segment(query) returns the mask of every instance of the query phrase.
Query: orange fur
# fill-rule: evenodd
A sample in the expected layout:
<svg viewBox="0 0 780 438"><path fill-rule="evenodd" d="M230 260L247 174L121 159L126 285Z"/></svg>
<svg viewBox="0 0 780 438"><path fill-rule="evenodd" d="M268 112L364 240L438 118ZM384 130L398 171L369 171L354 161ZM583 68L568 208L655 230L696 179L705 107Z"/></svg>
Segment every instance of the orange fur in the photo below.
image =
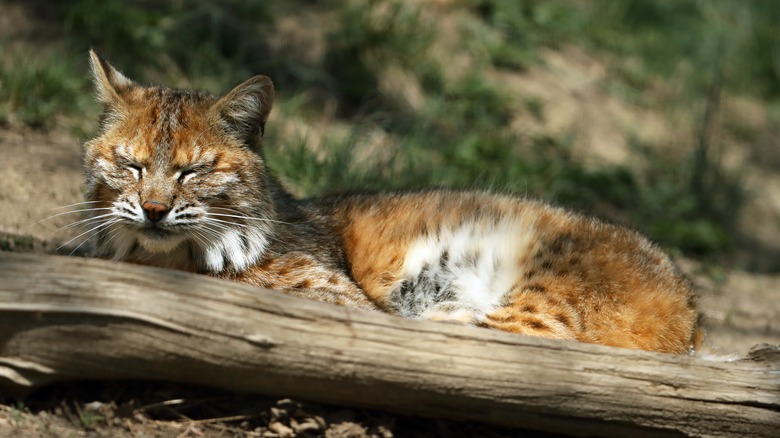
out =
<svg viewBox="0 0 780 438"><path fill-rule="evenodd" d="M666 352L684 352L690 348L697 315L691 288L666 255L635 232L574 215L546 205L513 197L481 193L431 191L420 194L381 195L342 201L332 213L339 221L348 259L352 260L354 278L372 300L383 304L388 292L401 277L401 262L410 244L422 233L436 234L441 227L453 226L473 220L486 224L499 218L518 218L534 224L533 241L517 261L517 280L502 304L477 325L531 335Z"/></svg>
<svg viewBox="0 0 780 438"><path fill-rule="evenodd" d="M85 162L88 197L104 215L94 217L97 255L126 261L197 272L280 290L287 293L341 305L377 309L410 317L464 323L522 334L681 354L697 341L695 299L688 283L662 251L634 231L592 220L536 201L484 192L430 191L337 196L323 199L298 200L289 195L267 171L260 149L260 137L274 97L270 79L256 75L220 99L202 92L136 85L92 52L92 63L97 93L105 108L101 134L86 144Z"/></svg>

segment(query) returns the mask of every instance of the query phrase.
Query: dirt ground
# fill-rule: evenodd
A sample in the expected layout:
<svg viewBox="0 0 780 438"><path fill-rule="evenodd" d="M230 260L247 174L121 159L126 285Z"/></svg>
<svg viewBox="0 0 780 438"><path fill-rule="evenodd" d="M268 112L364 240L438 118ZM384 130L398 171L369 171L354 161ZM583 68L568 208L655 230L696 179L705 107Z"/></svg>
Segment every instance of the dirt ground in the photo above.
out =
<svg viewBox="0 0 780 438"><path fill-rule="evenodd" d="M312 437L343 438L440 437L467 438L554 437L554 435L530 432L520 435L515 431L472 423L464 423L393 415L381 412L297 402L289 399L280 400L203 388L143 382L121 382L95 383L83 382L47 388L34 396L24 405L0 404L0 438L11 437L144 437L153 438L184 437Z"/></svg>

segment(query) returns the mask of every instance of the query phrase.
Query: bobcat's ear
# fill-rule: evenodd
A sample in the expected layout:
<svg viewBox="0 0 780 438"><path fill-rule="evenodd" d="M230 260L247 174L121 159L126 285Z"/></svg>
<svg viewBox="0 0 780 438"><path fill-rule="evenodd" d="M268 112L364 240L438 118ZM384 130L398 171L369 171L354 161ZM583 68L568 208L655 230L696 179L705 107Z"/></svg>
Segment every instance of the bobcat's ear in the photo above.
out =
<svg viewBox="0 0 780 438"><path fill-rule="evenodd" d="M108 107L116 107L124 102L122 95L130 89L136 86L134 82L126 77L112 66L92 49L90 49L90 64L93 76L93 80L98 100Z"/></svg>
<svg viewBox="0 0 780 438"><path fill-rule="evenodd" d="M265 124L272 107L274 96L274 90L272 80L265 76L259 75L253 77L237 86L211 106L212 114L228 129L251 143L254 137L263 135Z"/></svg>

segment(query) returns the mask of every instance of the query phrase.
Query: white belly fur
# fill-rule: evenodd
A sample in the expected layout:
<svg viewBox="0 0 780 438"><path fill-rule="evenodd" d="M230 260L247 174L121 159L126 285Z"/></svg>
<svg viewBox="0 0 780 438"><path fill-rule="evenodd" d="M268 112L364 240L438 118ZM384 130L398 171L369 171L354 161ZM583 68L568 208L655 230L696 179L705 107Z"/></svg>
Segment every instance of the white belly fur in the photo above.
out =
<svg viewBox="0 0 780 438"><path fill-rule="evenodd" d="M536 247L533 221L521 216L496 220L476 220L463 223L451 228L443 227L413 242L405 258L401 275L402 280L390 295L393 306L404 316L430 319L468 321L479 319L501 305L503 298L525 273L521 261L531 256Z"/></svg>

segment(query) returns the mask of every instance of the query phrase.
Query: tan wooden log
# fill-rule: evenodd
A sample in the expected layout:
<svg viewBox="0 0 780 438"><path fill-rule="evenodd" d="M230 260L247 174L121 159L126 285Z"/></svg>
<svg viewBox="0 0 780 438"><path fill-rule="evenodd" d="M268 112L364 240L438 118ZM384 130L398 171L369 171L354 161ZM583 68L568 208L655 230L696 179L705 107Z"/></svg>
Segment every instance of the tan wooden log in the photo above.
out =
<svg viewBox="0 0 780 438"><path fill-rule="evenodd" d="M730 362L714 362L692 357L668 355L570 342L545 340L477 328L399 318L390 315L340 307L291 297L280 293L197 275L99 260L0 252L0 391L25 391L51 382L80 379L138 379L183 382L320 402L382 409L399 413L464 420L579 435L626 436L780 436L780 349L769 347L755 350L748 358Z"/></svg>

